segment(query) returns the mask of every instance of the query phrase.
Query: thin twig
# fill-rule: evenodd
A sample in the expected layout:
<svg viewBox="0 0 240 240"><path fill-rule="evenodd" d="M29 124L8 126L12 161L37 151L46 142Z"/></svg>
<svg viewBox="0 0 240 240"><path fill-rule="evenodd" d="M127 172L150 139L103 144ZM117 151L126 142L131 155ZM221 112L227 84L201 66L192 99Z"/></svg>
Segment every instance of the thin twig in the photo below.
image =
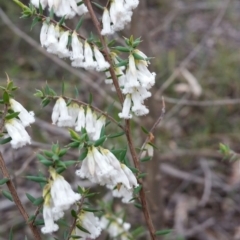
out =
<svg viewBox="0 0 240 240"><path fill-rule="evenodd" d="M4 160L2 156L2 154L0 151L0 168L2 172L3 176L3 177L8 179L8 181L6 184L9 190L16 205L21 214L30 228L34 236L34 239L37 240L41 240L41 237L39 231L36 226L33 225L33 223L28 221L29 219L29 217L24 207L23 206L21 201L18 196L17 192L11 179L10 175L8 171Z"/></svg>
<svg viewBox="0 0 240 240"><path fill-rule="evenodd" d="M141 148L141 150L138 156L140 158L144 149L146 145L150 139L148 139L153 137L153 133L157 126L159 125L163 118L165 114L165 102L163 96L162 98L162 107L160 115L150 130L148 135L143 144Z"/></svg>
<svg viewBox="0 0 240 240"><path fill-rule="evenodd" d="M118 97L119 100L122 105L124 100L124 99L120 88L118 83L118 79L116 75L114 70L112 61L105 41L102 35L101 34L101 25L98 20L92 7L91 1L89 0L85 0L85 3L87 7L95 27L99 36L99 38L102 44L106 59L109 63L110 65L110 69L109 69ZM138 182L142 185L142 189L141 189L139 194L141 202L142 208L147 226L152 240L156 240L155 231L150 215L147 203L144 188L142 184L142 180L140 179L139 178ZM130 125L130 120L126 119L125 122L125 132L128 143L128 144L135 168L140 172L140 165L139 161L133 142Z"/></svg>

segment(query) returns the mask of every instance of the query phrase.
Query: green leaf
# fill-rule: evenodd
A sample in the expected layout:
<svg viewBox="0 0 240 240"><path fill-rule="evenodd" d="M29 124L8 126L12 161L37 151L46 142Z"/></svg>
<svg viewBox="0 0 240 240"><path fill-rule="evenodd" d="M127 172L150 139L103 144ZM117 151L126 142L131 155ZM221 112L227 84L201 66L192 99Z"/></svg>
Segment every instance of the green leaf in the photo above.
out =
<svg viewBox="0 0 240 240"><path fill-rule="evenodd" d="M64 24L66 15L65 15L60 19L59 23L59 27L60 26ZM63 93L62 95L64 95Z"/></svg>
<svg viewBox="0 0 240 240"><path fill-rule="evenodd" d="M90 233L89 234L91 233L86 229L81 226L81 225L78 224L76 225L78 229L86 233Z"/></svg>
<svg viewBox="0 0 240 240"><path fill-rule="evenodd" d="M39 226L44 225L44 220L42 219L40 220L35 220L34 223L35 226Z"/></svg>
<svg viewBox="0 0 240 240"><path fill-rule="evenodd" d="M107 137L109 138L115 138L123 135L126 133L123 131L119 133L111 134Z"/></svg>
<svg viewBox="0 0 240 240"><path fill-rule="evenodd" d="M86 147L86 150L85 148L79 157L80 162L81 161L85 159L88 153L88 149Z"/></svg>
<svg viewBox="0 0 240 240"><path fill-rule="evenodd" d="M50 11L50 18L53 19L54 15L54 11L53 6Z"/></svg>
<svg viewBox="0 0 240 240"><path fill-rule="evenodd" d="M146 162L152 159L152 157L148 156L145 157L140 159L141 162Z"/></svg>
<svg viewBox="0 0 240 240"><path fill-rule="evenodd" d="M41 18L37 17L34 17L33 21L31 25L30 30L32 30L35 25L40 21L41 21Z"/></svg>
<svg viewBox="0 0 240 240"><path fill-rule="evenodd" d="M58 167L56 170L57 173L60 174L66 170L66 168L64 167Z"/></svg>
<svg viewBox="0 0 240 240"><path fill-rule="evenodd" d="M69 143L66 147L73 148L78 148L80 144L80 142L73 142Z"/></svg>
<svg viewBox="0 0 240 240"><path fill-rule="evenodd" d="M72 217L77 218L77 214L75 210L72 209L71 212Z"/></svg>
<svg viewBox="0 0 240 240"><path fill-rule="evenodd" d="M100 193L90 193L83 195L86 197L84 198L89 198L97 195Z"/></svg>
<svg viewBox="0 0 240 240"><path fill-rule="evenodd" d="M9 120L15 118L19 115L20 112L12 112L14 113L8 114L6 115L5 119Z"/></svg>
<svg viewBox="0 0 240 240"><path fill-rule="evenodd" d="M134 206L137 208L142 210L142 205L139 203L134 203Z"/></svg>
<svg viewBox="0 0 240 240"><path fill-rule="evenodd" d="M11 137L7 137L9 138L0 139L0 145L6 144L7 143L11 141L13 139Z"/></svg>
<svg viewBox="0 0 240 240"><path fill-rule="evenodd" d="M95 2L92 2L92 4L93 4L100 9L104 11L104 7L99 4Z"/></svg>
<svg viewBox="0 0 240 240"><path fill-rule="evenodd" d="M45 177L31 176L26 176L27 179L35 182L42 183L40 182L44 183L48 183L48 181Z"/></svg>
<svg viewBox="0 0 240 240"><path fill-rule="evenodd" d="M89 100L88 101L89 105L91 105L93 100L93 96L91 92L89 94Z"/></svg>
<svg viewBox="0 0 240 240"><path fill-rule="evenodd" d="M159 230L155 232L156 237L157 236L162 235L166 235L172 232L172 229L166 229L164 230Z"/></svg>
<svg viewBox="0 0 240 240"><path fill-rule="evenodd" d="M130 49L127 47L119 46L114 47L112 48L115 49L121 52L130 52Z"/></svg>
<svg viewBox="0 0 240 240"><path fill-rule="evenodd" d="M79 21L77 25L76 26L75 31L78 31L82 25L84 17L85 16L82 16Z"/></svg>
<svg viewBox="0 0 240 240"><path fill-rule="evenodd" d="M27 193L26 194L27 197L31 203L35 203L33 202L37 199L35 198L31 195Z"/></svg>
<svg viewBox="0 0 240 240"><path fill-rule="evenodd" d="M44 98L41 103L42 107L43 107L47 106L50 102L50 99L48 98Z"/></svg>
<svg viewBox="0 0 240 240"><path fill-rule="evenodd" d="M137 237L145 232L145 229L141 226L137 228L130 232L130 233L135 240Z"/></svg>
<svg viewBox="0 0 240 240"><path fill-rule="evenodd" d="M138 178L143 178L148 174L146 173L142 173L138 175Z"/></svg>
<svg viewBox="0 0 240 240"><path fill-rule="evenodd" d="M121 61L119 63L115 64L116 67L127 66L128 64L128 60L125 60Z"/></svg>
<svg viewBox="0 0 240 240"><path fill-rule="evenodd" d="M9 238L7 239L12 240L13 240L13 229L12 228L10 229Z"/></svg>
<svg viewBox="0 0 240 240"><path fill-rule="evenodd" d="M76 140L80 140L80 137L78 133L71 129L69 129L69 132L72 139Z"/></svg>
<svg viewBox="0 0 240 240"><path fill-rule="evenodd" d="M7 198L8 199L13 202L13 200L12 196L10 192L5 190L2 190L2 192L3 196Z"/></svg>
<svg viewBox="0 0 240 240"><path fill-rule="evenodd" d="M141 126L142 131L147 134L149 134L149 132L145 127Z"/></svg>
<svg viewBox="0 0 240 240"><path fill-rule="evenodd" d="M98 209L86 208L82 208L82 210L89 212L99 212L104 210L100 209L101 210Z"/></svg>
<svg viewBox="0 0 240 240"><path fill-rule="evenodd" d="M3 95L3 99L4 103L9 104L9 100L10 98L8 92L4 91Z"/></svg>
<svg viewBox="0 0 240 240"><path fill-rule="evenodd" d="M141 190L142 189L142 185L137 186L139 187L134 188L134 194L138 194Z"/></svg>
<svg viewBox="0 0 240 240"><path fill-rule="evenodd" d="M74 87L75 93L75 97L78 98L79 96L79 92L77 87L76 86Z"/></svg>
<svg viewBox="0 0 240 240"><path fill-rule="evenodd" d="M72 160L67 160L69 161L64 161L65 166L70 166L75 164L79 162L78 161Z"/></svg>
<svg viewBox="0 0 240 240"><path fill-rule="evenodd" d="M103 144L105 141L107 137L105 136L102 137L96 141L95 140L94 146L97 147Z"/></svg>
<svg viewBox="0 0 240 240"><path fill-rule="evenodd" d="M65 148L66 149L61 149L58 155L60 157L64 156L67 152L69 150Z"/></svg>
<svg viewBox="0 0 240 240"><path fill-rule="evenodd" d="M40 197L36 199L35 200L33 203L33 205L37 206L42 205L44 201L43 197Z"/></svg>
<svg viewBox="0 0 240 240"><path fill-rule="evenodd" d="M36 90L36 93L33 95L40 98L44 97L44 95L42 91L40 90Z"/></svg>
<svg viewBox="0 0 240 240"><path fill-rule="evenodd" d="M50 151L46 150L43 151L43 152L45 156L50 157L48 158L53 158L51 157L55 154ZM42 156L42 155L41 154L41 156ZM45 159L45 158L44 157L44 159Z"/></svg>
<svg viewBox="0 0 240 240"><path fill-rule="evenodd" d="M4 178L0 180L0 185L2 185L8 182L10 180L8 178Z"/></svg>
<svg viewBox="0 0 240 240"><path fill-rule="evenodd" d="M43 13L43 10L41 2L39 0L39 12L42 16Z"/></svg>
<svg viewBox="0 0 240 240"><path fill-rule="evenodd" d="M11 91L13 86L13 82L11 81L9 82L8 82L7 86L7 90L10 90Z"/></svg>

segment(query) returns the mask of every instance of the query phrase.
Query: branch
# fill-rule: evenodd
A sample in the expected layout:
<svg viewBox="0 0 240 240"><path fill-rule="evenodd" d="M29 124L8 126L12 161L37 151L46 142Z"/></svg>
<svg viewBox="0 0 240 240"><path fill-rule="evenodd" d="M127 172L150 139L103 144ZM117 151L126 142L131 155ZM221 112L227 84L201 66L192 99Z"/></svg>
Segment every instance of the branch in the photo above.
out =
<svg viewBox="0 0 240 240"><path fill-rule="evenodd" d="M103 51L105 54L106 59L109 63L110 65L110 69L109 69L118 97L119 100L122 105L124 100L124 99L120 88L118 83L118 79L115 73L113 65L111 58L109 54L108 48L104 39L102 35L101 34L101 26L96 16L91 4L90 0L85 0L85 3L87 7L93 22L98 34L103 47ZM140 196L142 208L147 226L152 240L156 240L155 231L152 221L147 204L146 197L144 189L142 182L142 180L138 179L139 183L142 185L142 189L141 189L139 194ZM125 119L125 131L130 151L134 164L135 168L140 172L140 165L139 160L133 143L132 134L131 136L130 120Z"/></svg>
<svg viewBox="0 0 240 240"><path fill-rule="evenodd" d="M8 179L8 181L6 184L10 192L17 207L23 217L30 228L34 236L34 239L37 240L41 240L41 237L38 229L34 226L32 222L29 222L29 217L26 211L23 206L21 201L18 196L17 192L12 181L9 173L6 167L6 165L1 152L0 153L0 168L2 172L3 176L3 177Z"/></svg>
<svg viewBox="0 0 240 240"><path fill-rule="evenodd" d="M162 108L160 116L158 118L150 130L148 135L143 144L141 148L141 150L139 154L139 158L140 158L144 149L146 145L150 140L150 138L154 138L154 137L153 133L156 128L162 120L165 114L165 102L163 96L162 98Z"/></svg>

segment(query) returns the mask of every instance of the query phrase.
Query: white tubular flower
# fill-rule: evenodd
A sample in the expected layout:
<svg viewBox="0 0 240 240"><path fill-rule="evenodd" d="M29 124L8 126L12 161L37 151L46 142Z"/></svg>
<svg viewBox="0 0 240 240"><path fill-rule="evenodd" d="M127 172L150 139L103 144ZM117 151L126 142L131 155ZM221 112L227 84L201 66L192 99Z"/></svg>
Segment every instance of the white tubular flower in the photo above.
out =
<svg viewBox="0 0 240 240"><path fill-rule="evenodd" d="M57 174L55 170L51 168L50 167L49 173L50 171L51 176L53 179L53 181L51 185L51 196L54 206L55 211L64 210L65 210L69 209L70 205L71 205L81 199L81 195L73 191L70 185L61 175Z"/></svg>
<svg viewBox="0 0 240 240"><path fill-rule="evenodd" d="M82 128L85 128L86 119L85 118L85 111L83 107L81 106L78 113L77 122L75 129L77 131L81 131Z"/></svg>
<svg viewBox="0 0 240 240"><path fill-rule="evenodd" d="M81 169L76 171L76 175L80 176L82 178L88 178L91 182L98 183L102 185L106 184L105 183L105 178L109 177L113 168L107 163L105 157L94 147L90 148L88 148L88 152L87 156L83 161L81 168Z"/></svg>
<svg viewBox="0 0 240 240"><path fill-rule="evenodd" d="M24 127L28 126L32 123L35 122L34 113L35 112L29 112L18 102L13 99L10 99L10 101L11 109L15 112L19 112L18 118L19 117Z"/></svg>
<svg viewBox="0 0 240 240"><path fill-rule="evenodd" d="M95 121L93 113L90 107L88 105L86 113L86 130L88 134L96 133L95 132Z"/></svg>
<svg viewBox="0 0 240 240"><path fill-rule="evenodd" d="M105 124L106 120L106 118L103 114L96 122L95 128L95 132L92 138L93 138L94 141L99 139L100 137L101 132L102 128Z"/></svg>
<svg viewBox="0 0 240 240"><path fill-rule="evenodd" d="M70 56L69 48L68 50L67 47L68 41L69 31L64 31L66 32L61 33L57 49L57 53L59 58L65 58Z"/></svg>
<svg viewBox="0 0 240 240"><path fill-rule="evenodd" d="M153 157L154 153L154 149L152 145L148 143L147 143L145 147L145 148L147 151L149 157Z"/></svg>
<svg viewBox="0 0 240 240"><path fill-rule="evenodd" d="M85 4L83 2L81 5L77 6L77 13L78 15L82 15L88 12L88 10ZM76 3L80 2L78 1L80 0L75 0Z"/></svg>
<svg viewBox="0 0 240 240"><path fill-rule="evenodd" d="M84 47L84 55L85 59L84 64L84 68L87 70L93 69L97 67L97 62L93 60L93 54L92 49L88 42L86 41L85 40Z"/></svg>
<svg viewBox="0 0 240 240"><path fill-rule="evenodd" d="M45 234L51 233L57 231L59 229L58 225L54 223L54 218L52 210L52 209L53 208L48 205L44 204L43 209L43 213L44 225L45 223L44 227L41 228L42 233Z"/></svg>
<svg viewBox="0 0 240 240"><path fill-rule="evenodd" d="M140 93L138 91L134 91L132 94L132 99L133 103L132 110L137 116L140 116L145 115L149 113L149 111L143 103Z"/></svg>
<svg viewBox="0 0 240 240"><path fill-rule="evenodd" d="M128 119L132 118L132 115L130 114L131 104L131 98L130 94L127 94L123 104L123 108L121 113L120 113L117 115L121 118Z"/></svg>
<svg viewBox="0 0 240 240"><path fill-rule="evenodd" d="M102 18L102 22L103 28L101 32L102 35L110 35L114 33L114 32L111 26L111 21L108 9L106 8L104 8L103 16Z"/></svg>
<svg viewBox="0 0 240 240"><path fill-rule="evenodd" d="M83 53L83 45L79 39L78 38L76 31L74 31L72 35L72 41L71 45L72 49L71 56L71 60L79 60L81 63L84 58Z"/></svg>
<svg viewBox="0 0 240 240"><path fill-rule="evenodd" d="M66 103L64 99L60 97L56 102L54 108L53 107L52 118L52 124L56 124L58 121L58 125L62 126L61 125L62 123L60 122L71 121L71 116L69 116L68 111L68 109Z"/></svg>
<svg viewBox="0 0 240 240"><path fill-rule="evenodd" d="M55 54L57 53L58 44L58 40L60 33L59 26L56 26L56 27L52 24L50 24L50 25L47 32L47 38L44 45L47 49L48 52Z"/></svg>
<svg viewBox="0 0 240 240"><path fill-rule="evenodd" d="M122 202L127 204L131 202L130 201L133 197L133 189L128 189L123 185L121 185L119 189L117 188L112 191L113 196L118 198L122 198Z"/></svg>
<svg viewBox="0 0 240 240"><path fill-rule="evenodd" d="M95 45L94 47L94 53L97 64L97 66L96 70L99 71L104 71L110 67L110 65L105 59L103 55Z"/></svg>
<svg viewBox="0 0 240 240"><path fill-rule="evenodd" d="M58 126L63 127L74 127L76 125L76 121L78 116L79 110L80 109L78 105L79 104L74 103L70 104L67 108L68 110L68 114L71 118L72 119L60 121L58 122Z"/></svg>
<svg viewBox="0 0 240 240"><path fill-rule="evenodd" d="M131 170L124 164L121 164L121 167L124 172L126 175L129 181L131 187L133 188L138 186L139 185L135 176Z"/></svg>
<svg viewBox="0 0 240 240"><path fill-rule="evenodd" d="M138 6L139 2L139 0L125 0L126 4L125 2L125 7L127 10L131 10L136 8Z"/></svg>
<svg viewBox="0 0 240 240"><path fill-rule="evenodd" d="M89 233L84 232L79 229L76 227L71 235L81 236L82 237L78 239L84 240L89 239L96 239L100 234L102 230L100 226L100 222L98 217L96 217L92 212L88 212L82 211L81 212L78 217L77 222L79 224L89 232ZM76 239L75 237L74 239Z"/></svg>
<svg viewBox="0 0 240 240"><path fill-rule="evenodd" d="M106 215L104 216L102 216L100 220L100 226L104 229L109 233L110 237L114 237L112 238L118 237L122 240L126 240L129 239L128 236L128 232L131 226L129 223L123 222L123 220L114 216L110 216Z"/></svg>
<svg viewBox="0 0 240 240"><path fill-rule="evenodd" d="M129 57L129 66L126 71L126 81L125 86L128 87L139 87L140 85L140 84L137 78L137 72L134 58L132 54Z"/></svg>
<svg viewBox="0 0 240 240"><path fill-rule="evenodd" d="M42 25L42 27L40 33L40 42L42 47L44 46L47 39L47 34L49 26L45 21L44 21Z"/></svg>
<svg viewBox="0 0 240 240"><path fill-rule="evenodd" d="M11 119L5 122L5 127L8 133L8 134L12 139L10 143L11 143L12 147L16 149L26 145L27 144L31 144L31 139L24 127L20 121L16 119Z"/></svg>

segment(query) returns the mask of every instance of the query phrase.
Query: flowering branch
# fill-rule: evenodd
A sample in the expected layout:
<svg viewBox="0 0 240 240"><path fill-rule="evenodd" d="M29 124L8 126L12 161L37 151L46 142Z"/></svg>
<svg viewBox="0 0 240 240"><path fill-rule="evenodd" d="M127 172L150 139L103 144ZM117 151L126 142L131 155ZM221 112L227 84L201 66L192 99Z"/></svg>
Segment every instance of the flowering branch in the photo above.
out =
<svg viewBox="0 0 240 240"><path fill-rule="evenodd" d="M101 26L96 16L91 4L90 0L85 0L85 3L87 7L98 34L99 37L102 44L106 59L108 61L110 65L110 69L109 69L119 100L122 105L124 100L124 99L118 83L118 79L116 75L114 70L113 65L111 58L109 54L107 45L102 35L101 34L101 30L100 26ZM142 185L142 189L140 191L140 197L143 211L146 223L152 240L156 240L155 231L152 221L147 204L145 192L143 187ZM140 165L138 157L134 146L130 128L130 120L126 119L125 122L125 131L129 147L134 164L136 169L140 172ZM138 179L138 180L141 185L142 181Z"/></svg>
<svg viewBox="0 0 240 240"><path fill-rule="evenodd" d="M4 178L7 178L8 180L6 183L9 190L16 205L21 214L25 220L25 221L29 226L34 236L34 239L37 240L41 240L41 237L39 232L37 228L33 224L32 222L29 222L29 217L21 202L21 201L18 196L17 192L12 181L9 173L5 164L5 162L2 156L1 151L0 153L0 168L2 172Z"/></svg>
<svg viewBox="0 0 240 240"><path fill-rule="evenodd" d="M90 107L95 111L103 115L111 121L113 122L123 130L125 131L124 127L112 117L110 115L103 111L98 108L91 105ZM89 106L89 104L77 99L72 98L68 97L64 97L64 95L62 98L68 101L74 102L80 104L80 105ZM49 96L49 95L45 97L49 98L56 99L60 98L60 96Z"/></svg>

